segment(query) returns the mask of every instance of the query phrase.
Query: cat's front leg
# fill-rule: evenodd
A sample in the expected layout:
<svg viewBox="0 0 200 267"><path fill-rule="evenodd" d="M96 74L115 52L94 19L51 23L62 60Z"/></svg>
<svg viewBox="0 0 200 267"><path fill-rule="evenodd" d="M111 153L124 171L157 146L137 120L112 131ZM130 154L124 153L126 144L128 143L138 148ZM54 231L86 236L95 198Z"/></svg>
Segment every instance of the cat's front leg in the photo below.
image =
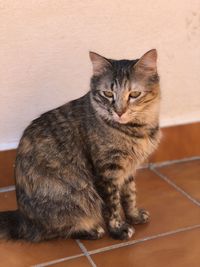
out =
<svg viewBox="0 0 200 267"><path fill-rule="evenodd" d="M132 225L137 224L142 224L148 222L150 217L149 212L143 209L138 209L136 203L136 186L135 181L133 176L130 176L125 182L122 188L121 193L121 201L126 219L127 222Z"/></svg>
<svg viewBox="0 0 200 267"><path fill-rule="evenodd" d="M104 201L105 206L104 211L104 218L107 224L110 235L115 239L120 239L122 240L131 238L135 231L133 227L122 219L121 214L120 192L117 185L115 185L114 180L116 179L106 178L102 181L101 186L101 194Z"/></svg>

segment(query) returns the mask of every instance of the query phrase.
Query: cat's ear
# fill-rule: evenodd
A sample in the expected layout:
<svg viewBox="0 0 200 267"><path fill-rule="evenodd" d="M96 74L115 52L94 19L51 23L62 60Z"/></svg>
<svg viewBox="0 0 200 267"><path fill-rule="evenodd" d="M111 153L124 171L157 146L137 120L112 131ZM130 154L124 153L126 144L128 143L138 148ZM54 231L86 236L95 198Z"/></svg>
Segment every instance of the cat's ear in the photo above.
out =
<svg viewBox="0 0 200 267"><path fill-rule="evenodd" d="M91 52L89 52L90 59L92 63L93 67L93 74L96 75L101 75L110 65L111 67L111 62L110 64L109 60L102 56L94 52L89 51Z"/></svg>
<svg viewBox="0 0 200 267"><path fill-rule="evenodd" d="M137 74L138 73L143 73L149 75L147 74L152 74L157 72L157 53L156 49L152 49L144 54L135 65L134 68Z"/></svg>

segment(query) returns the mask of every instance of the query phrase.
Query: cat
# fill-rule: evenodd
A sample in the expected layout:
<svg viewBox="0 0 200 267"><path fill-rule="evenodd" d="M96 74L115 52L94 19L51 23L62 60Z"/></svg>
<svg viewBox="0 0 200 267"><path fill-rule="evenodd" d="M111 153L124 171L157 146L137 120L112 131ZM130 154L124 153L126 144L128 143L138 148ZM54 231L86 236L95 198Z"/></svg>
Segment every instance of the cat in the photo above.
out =
<svg viewBox="0 0 200 267"><path fill-rule="evenodd" d="M89 92L79 98L43 114L32 122L25 130L18 146L15 168L16 191L18 210L0 212L0 238L4 239L25 240L32 242L37 242L50 239L59 238L100 239L107 230L112 238L124 240L131 238L134 233L134 224L149 222L149 212L136 207L135 171L157 147L160 139L159 118L160 89L157 68L157 49L152 49L143 55L140 59L132 60L116 60L108 59L94 52L89 52L93 68ZM123 207L124 217L121 212Z"/></svg>

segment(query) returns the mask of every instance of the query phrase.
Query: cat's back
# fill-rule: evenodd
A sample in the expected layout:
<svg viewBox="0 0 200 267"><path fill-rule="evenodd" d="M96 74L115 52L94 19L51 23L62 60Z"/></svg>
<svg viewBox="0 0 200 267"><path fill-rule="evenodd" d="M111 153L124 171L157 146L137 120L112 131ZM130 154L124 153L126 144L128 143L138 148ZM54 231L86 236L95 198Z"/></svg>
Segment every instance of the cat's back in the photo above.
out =
<svg viewBox="0 0 200 267"><path fill-rule="evenodd" d="M16 165L23 165L23 161L25 162L24 164L31 164L35 166L44 166L52 162L66 163L82 153L81 148L82 148L83 132L84 125L85 107L87 100L87 94L86 96L81 97L55 109L49 111L43 114L38 118L33 121L25 130L19 144L17 152L17 158Z"/></svg>

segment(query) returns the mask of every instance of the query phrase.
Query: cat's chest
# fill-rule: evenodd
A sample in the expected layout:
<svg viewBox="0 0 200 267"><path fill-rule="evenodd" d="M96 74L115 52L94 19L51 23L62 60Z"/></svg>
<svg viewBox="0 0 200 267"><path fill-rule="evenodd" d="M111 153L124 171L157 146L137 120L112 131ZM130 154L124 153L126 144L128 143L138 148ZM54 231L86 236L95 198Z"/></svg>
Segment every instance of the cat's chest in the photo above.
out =
<svg viewBox="0 0 200 267"><path fill-rule="evenodd" d="M109 144L114 147L118 150L124 151L125 154L127 154L127 161L130 162L136 163L140 163L146 159L152 152L155 148L156 147L158 142L158 138L153 138L153 139L147 134L142 137L132 137L121 135L115 136L111 139L109 140ZM107 146L109 147L108 144L107 142Z"/></svg>
<svg viewBox="0 0 200 267"><path fill-rule="evenodd" d="M118 163L122 168L122 171L120 171L118 177L118 181L119 185L123 185L123 184L130 176L134 176L138 167L140 167L154 150L157 145L157 141L156 140L152 140L147 136L148 137L137 139L131 138L125 139L127 138L118 139L118 143L115 143L115 147L116 151L122 151L122 156L117 159Z"/></svg>
<svg viewBox="0 0 200 267"><path fill-rule="evenodd" d="M124 176L128 177L135 172L136 168L140 166L153 151L157 145L157 139L151 139L148 135L141 138L133 138L118 134L114 136L112 135L106 137L98 141L96 157L97 157L99 162L104 161L112 162L119 165L124 171Z"/></svg>
<svg viewBox="0 0 200 267"><path fill-rule="evenodd" d="M143 132L143 136L130 136L126 134L120 132L107 127L105 132L102 128L97 133L96 128L93 134L91 141L91 148L93 161L93 165L96 167L95 169L102 171L102 165L104 170L108 166L108 171L104 172L107 176L111 176L116 175L118 178L120 184L123 184L124 180L131 176L135 174L136 169L142 164L153 151L157 145L157 136L152 137L147 133Z"/></svg>

